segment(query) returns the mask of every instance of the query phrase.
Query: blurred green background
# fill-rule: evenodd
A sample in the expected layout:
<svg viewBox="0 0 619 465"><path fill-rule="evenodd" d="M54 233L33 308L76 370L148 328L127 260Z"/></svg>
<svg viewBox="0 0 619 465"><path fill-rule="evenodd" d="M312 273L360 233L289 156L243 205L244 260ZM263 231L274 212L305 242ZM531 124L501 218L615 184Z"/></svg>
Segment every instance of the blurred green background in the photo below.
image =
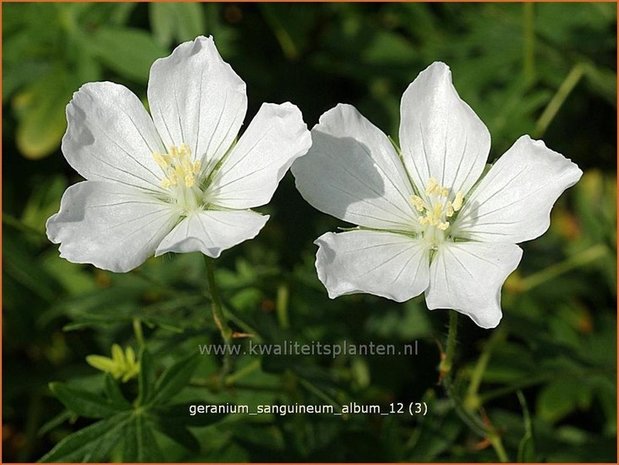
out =
<svg viewBox="0 0 619 465"><path fill-rule="evenodd" d="M36 461L64 440L47 460L207 461L497 461L496 437L511 461L616 461L616 6L612 4L131 4L23 4L2 4L3 36L3 461ZM485 331L461 317L455 369L455 402L439 387L437 370L449 315L444 311L428 312L421 297L401 305L365 294L329 300L314 271L315 237L345 224L313 210L299 197L290 174L283 180L271 204L261 209L273 216L259 237L222 254L216 274L233 327L253 333L258 341L419 343L419 355L412 357L237 357L225 378L220 378L223 360L218 356L195 357L197 345L220 341L206 300L204 263L198 253L152 259L131 274L117 275L58 259L57 249L45 238L45 220L58 209L63 189L80 179L63 158L58 146L65 128L64 107L82 83L106 79L126 85L144 99L150 64L180 43L201 34L213 35L222 56L247 83L249 99L248 122L263 102L291 101L300 107L310 128L323 112L340 102L351 103L388 134L397 136L399 100L406 86L430 63L439 59L451 65L456 89L489 127L493 142L491 160L504 151L525 132L575 161L585 171L581 182L562 196L553 211L551 229L541 238L524 245L524 260L503 288L504 319L497 330ZM283 404L428 402L428 416L220 416L188 417L186 408L190 401ZM109 355L113 344L139 352L142 336L151 360L141 359L141 375L123 383L86 363L88 354ZM158 405L138 412L129 402L150 385L160 390ZM478 417L494 435L495 444L461 419ZM103 407L125 409L123 426L117 428ZM151 380L167 369L157 385Z"/></svg>

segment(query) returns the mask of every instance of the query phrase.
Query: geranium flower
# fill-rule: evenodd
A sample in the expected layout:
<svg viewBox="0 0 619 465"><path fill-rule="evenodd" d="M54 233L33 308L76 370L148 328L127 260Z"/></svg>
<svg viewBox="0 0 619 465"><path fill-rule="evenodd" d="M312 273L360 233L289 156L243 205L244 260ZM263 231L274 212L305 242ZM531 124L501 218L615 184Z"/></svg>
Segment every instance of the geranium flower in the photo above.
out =
<svg viewBox="0 0 619 465"><path fill-rule="evenodd" d="M136 96L125 87L109 82L88 83L80 88L67 107L68 129L62 141L62 151L69 164L87 180L69 187L63 195L59 212L47 221L47 235L52 242L60 244L60 256L74 263L90 263L100 268L118 272L126 272L140 265L151 255L199 251L210 257L218 257L222 251L257 235L269 217L249 210L268 203L281 179L295 158L305 154L311 144L311 137L297 107L289 103L263 105L238 141L234 142L246 114L247 101L245 84L219 54L211 37L199 37L177 47L169 57L156 60L149 71L148 96L152 119Z"/></svg>
<svg viewBox="0 0 619 465"><path fill-rule="evenodd" d="M482 328L496 327L501 319L500 291L505 279L518 265L523 251L515 244L536 238L548 230L550 209L561 193L578 181L583 173L575 164L539 141L523 136L483 175L490 148L490 136L486 127L467 104L461 100L452 84L448 65L434 62L412 82L401 99L400 153L383 133L350 105L339 105L325 113L312 131L313 145L307 155L296 161L292 168L298 190L314 208L360 227L345 232L324 234L314 242L319 246L316 258L317 273L332 299L345 294L368 293L403 302L424 292L428 309L453 309L469 316Z"/></svg>

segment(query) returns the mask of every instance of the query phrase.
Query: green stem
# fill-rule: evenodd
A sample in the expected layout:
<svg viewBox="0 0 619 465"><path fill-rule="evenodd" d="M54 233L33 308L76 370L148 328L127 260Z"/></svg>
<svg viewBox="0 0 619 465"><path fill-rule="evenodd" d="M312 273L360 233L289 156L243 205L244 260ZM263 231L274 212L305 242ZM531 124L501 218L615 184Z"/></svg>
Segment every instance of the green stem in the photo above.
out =
<svg viewBox="0 0 619 465"><path fill-rule="evenodd" d="M485 371L493 351L498 342L505 339L505 333L501 328L494 331L484 348L471 375L470 381L464 401L464 405L467 410L472 411L476 410L481 405L478 393Z"/></svg>
<svg viewBox="0 0 619 465"><path fill-rule="evenodd" d="M439 366L439 373L442 380L450 381L457 338L457 334L458 314L455 310L450 310L450 317L445 352Z"/></svg>
<svg viewBox="0 0 619 465"><path fill-rule="evenodd" d="M237 311L229 300L223 300L222 298L223 307L226 310L226 314L230 320L244 332L251 335L252 339L256 342L262 342L263 339L256 329L238 316Z"/></svg>
<svg viewBox="0 0 619 465"><path fill-rule="evenodd" d="M501 438L498 434L494 433L488 434L488 439L494 449L497 456L502 463L506 463L510 461L503 445Z"/></svg>
<svg viewBox="0 0 619 465"><path fill-rule="evenodd" d="M138 344L140 348L144 347L144 340L142 328L140 319L138 318L133 318L133 328L135 337Z"/></svg>
<svg viewBox="0 0 619 465"><path fill-rule="evenodd" d="M208 257L204 256L207 275L208 289L211 299L211 305L213 318L215 323L218 328L226 346L230 345L233 336L233 332L229 326L223 311L222 303L218 288L216 284L214 269L214 260ZM227 374L232 370L232 365L231 354L227 347L222 359L222 367L219 379L219 385L221 388L225 387L225 381Z"/></svg>
<svg viewBox="0 0 619 465"><path fill-rule="evenodd" d="M608 253L608 248L602 244L597 244L561 262L546 268L523 279L520 284L520 290L523 292L530 290L573 269L577 268L594 261L604 256Z"/></svg>
<svg viewBox="0 0 619 465"><path fill-rule="evenodd" d="M571 70L566 77L538 120L534 132L534 137L541 137L545 132L563 104L569 95L578 83L585 73L585 65L581 63L577 63Z"/></svg>
<svg viewBox="0 0 619 465"><path fill-rule="evenodd" d="M225 386L232 386L236 384L240 380L260 368L261 364L261 360L254 360L248 364L229 375L225 379Z"/></svg>
<svg viewBox="0 0 619 465"><path fill-rule="evenodd" d="M456 413L460 418L470 429L481 437L487 438L501 462L509 462L509 459L504 448L500 435L492 427L487 425L471 411L465 408L462 401L455 391L453 383L453 363L457 338L458 313L452 309L451 311L445 352L439 366L439 371L442 383L448 396L451 400Z"/></svg>
<svg viewBox="0 0 619 465"><path fill-rule="evenodd" d="M534 18L534 4L532 3L528 2L523 4L523 33L524 37L523 58L523 69L526 82L532 82L535 74L535 41Z"/></svg>
<svg viewBox="0 0 619 465"><path fill-rule="evenodd" d="M216 284L214 270L214 261L208 257L204 256L206 268L208 287L211 298L211 304L213 319L220 332L224 342L228 343L231 341L233 332L228 325L223 312L223 308L218 288Z"/></svg>
<svg viewBox="0 0 619 465"><path fill-rule="evenodd" d="M276 303L276 309L277 313L278 321L282 329L288 329L289 325L288 310L289 293L288 284L283 283L278 286L277 292Z"/></svg>
<svg viewBox="0 0 619 465"><path fill-rule="evenodd" d="M614 372L614 368L600 368L587 370L571 372L549 372L536 376L532 376L522 380L516 381L512 381L510 385L495 389L484 394L480 395L480 402L483 404L500 397L511 394L516 391L528 388L536 385L558 380L568 380L575 382L580 379L587 379L591 376L600 375L609 376Z"/></svg>
<svg viewBox="0 0 619 465"><path fill-rule="evenodd" d="M16 229L21 232L22 232L36 236L37 239L41 239L45 238L45 233L31 226L26 224L19 219L7 213L2 213L2 219L3 223Z"/></svg>

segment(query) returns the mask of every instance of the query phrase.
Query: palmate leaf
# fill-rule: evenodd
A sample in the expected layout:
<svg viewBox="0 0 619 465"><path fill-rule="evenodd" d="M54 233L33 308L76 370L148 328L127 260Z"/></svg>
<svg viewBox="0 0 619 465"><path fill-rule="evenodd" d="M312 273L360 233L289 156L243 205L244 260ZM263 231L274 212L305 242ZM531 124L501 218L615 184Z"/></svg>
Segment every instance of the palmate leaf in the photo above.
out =
<svg viewBox="0 0 619 465"><path fill-rule="evenodd" d="M167 369L160 377L155 386L155 391L151 403L158 404L164 404L168 401L183 388L187 385L200 359L197 354L193 354L181 360Z"/></svg>
<svg viewBox="0 0 619 465"><path fill-rule="evenodd" d="M177 404L151 408L150 413L156 425L156 429L186 448L191 451L196 451L200 449L200 444L187 427L204 427L219 422L228 415L225 413L214 413L190 415L188 411L188 405L195 405L203 403L199 400Z"/></svg>
<svg viewBox="0 0 619 465"><path fill-rule="evenodd" d="M199 450L200 444L193 434L189 431L188 426L205 426L216 422L223 418L224 414L190 416L187 411L187 404L166 405L170 399L187 385L200 358L194 354L181 360L164 371L155 383L152 355L143 347L140 353L140 372L138 378L138 396L134 406L125 398L116 380L109 374L105 375L104 396L65 385L64 383L50 383L50 389L63 404L74 414L88 418L104 419L66 437L40 461L100 461L109 459L113 448L117 444L124 461L135 462L162 461L163 457L156 439L156 431L159 431L190 450Z"/></svg>
<svg viewBox="0 0 619 465"><path fill-rule="evenodd" d="M96 33L86 38L88 47L92 54L97 56L106 66L123 76L141 83L146 82L151 64L157 59L168 54L165 48L156 43L150 35L145 31L133 28L100 27Z"/></svg>
<svg viewBox="0 0 619 465"><path fill-rule="evenodd" d="M70 410L76 414L88 418L105 418L113 416L127 409L129 403L117 403L95 394L70 387L63 383L50 383L50 389L63 404Z"/></svg>
<svg viewBox="0 0 619 465"><path fill-rule="evenodd" d="M95 462L102 461L108 458L109 453L115 445L117 445L124 435L125 426L131 418L131 414L128 412L117 414L111 417L93 424L68 436L61 441L47 454L40 459L40 462L81 462L90 461Z"/></svg>
<svg viewBox="0 0 619 465"><path fill-rule="evenodd" d="M154 376L151 356L147 349L143 347L140 352L140 371L138 377L138 392L137 405L143 405L150 401L152 394L152 388L154 381Z"/></svg>
<svg viewBox="0 0 619 465"><path fill-rule="evenodd" d="M148 421L143 413L136 412L126 424L124 430L123 462L149 462L163 460L163 455L155 438L155 434L152 423Z"/></svg>
<svg viewBox="0 0 619 465"><path fill-rule="evenodd" d="M117 382L110 374L105 374L105 391L106 395L111 402L118 405L122 405L125 409L129 409L131 406L124 396Z"/></svg>
<svg viewBox="0 0 619 465"><path fill-rule="evenodd" d="M205 33L205 27L204 14L201 4L191 3L153 3L149 5L149 17L154 36L158 43L163 46L169 46L172 41L176 39L180 42L192 40L197 36Z"/></svg>

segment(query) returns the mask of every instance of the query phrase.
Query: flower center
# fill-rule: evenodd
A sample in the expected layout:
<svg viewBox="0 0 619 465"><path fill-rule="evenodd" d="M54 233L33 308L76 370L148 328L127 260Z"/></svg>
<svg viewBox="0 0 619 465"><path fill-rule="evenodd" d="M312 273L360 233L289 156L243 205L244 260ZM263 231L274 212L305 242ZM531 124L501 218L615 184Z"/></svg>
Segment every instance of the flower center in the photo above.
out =
<svg viewBox="0 0 619 465"><path fill-rule="evenodd" d="M157 164L162 170L165 175L160 185L164 188L177 187L175 186L193 187L195 183L197 174L200 172L201 165L200 161L191 161L191 150L187 144L181 144L180 147L172 146L169 152L164 154L155 152L152 156Z"/></svg>
<svg viewBox="0 0 619 465"><path fill-rule="evenodd" d="M172 200L186 213L191 212L199 207L202 195L200 188L197 184L198 176L201 170L201 161L192 161L191 155L191 151L188 145L183 143L179 147L171 146L168 153L160 153L156 152L152 154L153 158L164 174L161 184L163 188L169 190Z"/></svg>
<svg viewBox="0 0 619 465"><path fill-rule="evenodd" d="M429 178L425 193L425 199L417 195L412 195L410 200L416 210L420 213L419 222L423 227L423 236L432 243L432 247L444 239L444 233L448 228L450 224L449 219L462 208L464 197L462 192L458 192L452 195L452 190L444 186L439 185L435 178Z"/></svg>

